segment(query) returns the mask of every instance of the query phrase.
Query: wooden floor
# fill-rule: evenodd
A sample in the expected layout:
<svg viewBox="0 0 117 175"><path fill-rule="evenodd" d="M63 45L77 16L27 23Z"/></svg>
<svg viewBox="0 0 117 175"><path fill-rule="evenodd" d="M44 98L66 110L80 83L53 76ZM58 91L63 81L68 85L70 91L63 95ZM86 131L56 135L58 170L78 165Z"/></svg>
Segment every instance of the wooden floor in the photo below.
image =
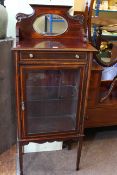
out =
<svg viewBox="0 0 117 175"><path fill-rule="evenodd" d="M0 175L16 175L16 147L14 146L9 150L7 151L2 154L0 154Z"/></svg>

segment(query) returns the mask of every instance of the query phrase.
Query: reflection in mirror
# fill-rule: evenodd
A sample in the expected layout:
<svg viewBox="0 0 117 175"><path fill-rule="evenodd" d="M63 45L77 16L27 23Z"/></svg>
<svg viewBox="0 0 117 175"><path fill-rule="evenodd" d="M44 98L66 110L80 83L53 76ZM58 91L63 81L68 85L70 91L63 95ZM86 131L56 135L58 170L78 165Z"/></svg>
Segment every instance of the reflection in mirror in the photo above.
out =
<svg viewBox="0 0 117 175"><path fill-rule="evenodd" d="M52 49L56 48L54 49L59 48L64 48L64 45L62 43L54 41L43 41L35 45L35 48L54 48Z"/></svg>
<svg viewBox="0 0 117 175"><path fill-rule="evenodd" d="M47 14L43 15L37 18L36 19L33 24L33 27L36 32L43 35L50 36L54 36L62 34L67 30L68 26L68 24L66 20L62 17L58 15L52 14Z"/></svg>
<svg viewBox="0 0 117 175"><path fill-rule="evenodd" d="M117 42L109 42L111 43L102 42L101 44L99 53L96 55L96 59L97 61L101 66L108 67L112 66L117 63Z"/></svg>

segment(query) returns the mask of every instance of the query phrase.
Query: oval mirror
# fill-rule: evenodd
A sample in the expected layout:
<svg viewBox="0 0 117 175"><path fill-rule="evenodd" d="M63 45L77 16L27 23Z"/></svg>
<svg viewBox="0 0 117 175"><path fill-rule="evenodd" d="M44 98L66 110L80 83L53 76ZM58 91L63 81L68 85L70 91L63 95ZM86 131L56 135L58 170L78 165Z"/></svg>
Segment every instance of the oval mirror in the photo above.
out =
<svg viewBox="0 0 117 175"><path fill-rule="evenodd" d="M96 56L96 59L99 64L105 67L113 66L113 65L117 63L117 42L114 42L108 43L108 46L107 48L107 43L105 41L104 43L103 41L101 45L100 49L101 48L99 52ZM106 43L106 45L105 47L105 44Z"/></svg>
<svg viewBox="0 0 117 175"><path fill-rule="evenodd" d="M62 34L67 30L68 26L68 24L66 20L62 17L58 15L52 14L45 14L41 16L40 16L37 18L36 19L33 24L33 27L36 32L43 35L50 36L54 36Z"/></svg>

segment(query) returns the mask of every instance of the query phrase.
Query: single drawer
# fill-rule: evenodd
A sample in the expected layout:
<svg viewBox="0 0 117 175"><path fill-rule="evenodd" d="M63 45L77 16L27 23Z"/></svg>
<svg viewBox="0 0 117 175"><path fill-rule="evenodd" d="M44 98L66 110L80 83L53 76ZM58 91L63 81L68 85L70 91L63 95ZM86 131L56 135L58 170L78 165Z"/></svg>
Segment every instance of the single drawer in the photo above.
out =
<svg viewBox="0 0 117 175"><path fill-rule="evenodd" d="M39 60L37 59L42 60L48 60L46 59L55 60L65 60L63 59L67 60L65 59L78 60L86 60L87 58L87 53L85 52L48 52L44 51L46 52L32 51L21 51L20 54L20 60L29 60L27 59L32 60Z"/></svg>

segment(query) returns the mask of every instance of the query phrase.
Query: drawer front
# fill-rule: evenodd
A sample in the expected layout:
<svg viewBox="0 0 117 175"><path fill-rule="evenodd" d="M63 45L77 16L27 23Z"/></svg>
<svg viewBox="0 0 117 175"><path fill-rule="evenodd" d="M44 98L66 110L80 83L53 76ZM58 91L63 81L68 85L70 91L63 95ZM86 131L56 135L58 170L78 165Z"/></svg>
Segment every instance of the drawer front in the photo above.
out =
<svg viewBox="0 0 117 175"><path fill-rule="evenodd" d="M87 59L87 55L86 52L47 52L43 53L45 52L31 51L21 51L20 54L20 60L44 60L50 59L51 60L67 60L65 59L71 60L69 59L74 60L82 60L82 61Z"/></svg>
<svg viewBox="0 0 117 175"><path fill-rule="evenodd" d="M91 127L108 126L117 125L117 108L115 108L112 106L109 107L105 106L105 107L89 108L87 111L87 120L85 120L85 128Z"/></svg>

